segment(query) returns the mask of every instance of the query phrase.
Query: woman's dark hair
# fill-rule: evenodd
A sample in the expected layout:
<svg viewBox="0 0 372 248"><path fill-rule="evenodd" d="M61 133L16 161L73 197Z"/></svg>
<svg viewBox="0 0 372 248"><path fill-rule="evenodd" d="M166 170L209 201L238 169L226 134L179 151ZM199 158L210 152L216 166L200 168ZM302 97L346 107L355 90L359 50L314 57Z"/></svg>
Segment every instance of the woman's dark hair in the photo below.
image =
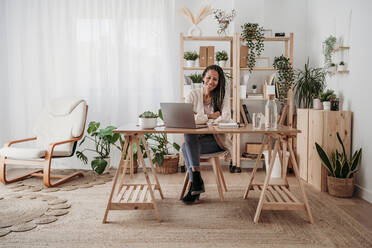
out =
<svg viewBox="0 0 372 248"><path fill-rule="evenodd" d="M225 84L226 86L225 76L223 71L221 67L217 65L211 65L207 67L206 67L202 74L203 80L208 70L213 70L217 72L219 76L218 83L217 87L211 92L212 101L212 105L214 109L214 112L219 111L221 112L223 102L225 95Z"/></svg>

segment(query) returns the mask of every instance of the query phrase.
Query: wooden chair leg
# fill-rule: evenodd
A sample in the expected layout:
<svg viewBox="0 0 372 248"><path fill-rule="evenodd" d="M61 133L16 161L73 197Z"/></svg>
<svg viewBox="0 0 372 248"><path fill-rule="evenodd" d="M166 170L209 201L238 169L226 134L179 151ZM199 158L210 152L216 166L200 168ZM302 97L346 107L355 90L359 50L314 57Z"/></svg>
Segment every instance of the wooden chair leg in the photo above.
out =
<svg viewBox="0 0 372 248"><path fill-rule="evenodd" d="M179 195L179 200L183 200L181 199L183 198L187 188L188 188L189 184L189 175L188 171L186 171L184 180L182 190L180 196Z"/></svg>
<svg viewBox="0 0 372 248"><path fill-rule="evenodd" d="M39 173L43 171L42 169L35 170L21 176L11 179L7 179L6 174L6 161L5 157L0 157L0 182L1 182L5 184L11 183L22 180L24 179L32 176L32 174Z"/></svg>
<svg viewBox="0 0 372 248"><path fill-rule="evenodd" d="M218 191L221 201L225 200L224 199L223 193L221 185L219 176L218 171L216 160L216 158L212 158L213 171L214 171L217 187Z"/></svg>
<svg viewBox="0 0 372 248"><path fill-rule="evenodd" d="M53 184L51 181L51 174L50 176L51 170L51 157L44 162L43 177L43 181L45 186L48 187L54 187L66 182L70 180L75 177L84 177L83 173L81 172L76 172L67 176L63 177L55 182Z"/></svg>
<svg viewBox="0 0 372 248"><path fill-rule="evenodd" d="M219 160L218 156L216 159L215 157L215 160L217 167L220 181L224 191L227 192L227 188L224 177L222 170L221 165L219 161Z"/></svg>

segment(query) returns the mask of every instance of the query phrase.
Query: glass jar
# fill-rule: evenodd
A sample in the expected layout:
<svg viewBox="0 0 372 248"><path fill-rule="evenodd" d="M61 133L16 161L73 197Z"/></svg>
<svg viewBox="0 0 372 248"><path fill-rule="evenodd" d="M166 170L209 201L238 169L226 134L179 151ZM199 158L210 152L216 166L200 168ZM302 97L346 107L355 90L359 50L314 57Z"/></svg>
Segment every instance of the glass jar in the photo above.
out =
<svg viewBox="0 0 372 248"><path fill-rule="evenodd" d="M277 106L274 96L275 95L269 95L269 98L265 106L265 129L270 130L276 130L277 128L277 121L278 117Z"/></svg>

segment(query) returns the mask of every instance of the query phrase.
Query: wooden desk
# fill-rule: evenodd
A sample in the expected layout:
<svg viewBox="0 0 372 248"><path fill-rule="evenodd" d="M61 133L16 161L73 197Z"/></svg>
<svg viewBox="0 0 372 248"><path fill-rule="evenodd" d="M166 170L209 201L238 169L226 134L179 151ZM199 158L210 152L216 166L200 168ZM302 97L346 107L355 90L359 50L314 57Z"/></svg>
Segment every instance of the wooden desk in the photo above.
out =
<svg viewBox="0 0 372 248"><path fill-rule="evenodd" d="M215 126L199 129L190 129L158 127L154 129L143 129L133 124L128 125L119 127L114 133L121 133L125 134L125 142L120 161L114 180L103 221L105 224L109 210L123 210L154 209L157 219L161 221L155 200L155 191L158 190L162 200L164 198L154 165L153 165L144 134L149 133L195 134L241 133L264 134L264 140L261 147L259 155L252 172L244 196L245 200L247 198L250 190L260 190L260 197L255 216L253 221L257 224L262 210L306 210L312 224L313 220L302 182L299 177L298 167L292 147L288 145L290 139L295 137L301 131L285 126L279 126L277 130L253 130L251 125L238 128L219 128ZM125 184L124 180L129 163L133 169L133 145L137 145L137 154L139 165L142 165L147 184ZM303 198L303 204L290 192L286 176L286 161L287 157L281 155L286 153L289 150L296 177L300 186ZM267 144L271 148L274 142L274 151L269 150L269 165L265 179L263 183L254 181L256 173L263 151L264 144ZM274 181L270 179L275 158L278 153L282 166L282 178ZM143 155L139 145L142 139L145 149L155 181L155 183L151 183L144 161ZM121 179L118 185L118 179L121 174ZM127 149L129 144L128 155L127 157ZM265 194L266 190L270 191Z"/></svg>

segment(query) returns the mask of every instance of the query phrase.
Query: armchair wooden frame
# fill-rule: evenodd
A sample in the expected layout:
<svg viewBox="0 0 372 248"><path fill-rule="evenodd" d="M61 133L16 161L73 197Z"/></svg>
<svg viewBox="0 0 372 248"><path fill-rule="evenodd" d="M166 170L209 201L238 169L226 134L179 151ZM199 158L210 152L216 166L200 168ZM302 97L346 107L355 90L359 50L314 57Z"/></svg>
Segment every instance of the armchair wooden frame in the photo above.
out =
<svg viewBox="0 0 372 248"><path fill-rule="evenodd" d="M44 159L36 160L9 159L5 157L1 156L0 159L0 181L5 184L6 184L22 180L26 178L36 176L43 177L43 182L46 187L52 187L57 186L78 176L83 178L83 173L77 172L67 176L57 175L51 175L51 164L53 156L53 152L56 146L79 141L83 137L85 129L86 120L87 118L88 106L86 106L86 112L83 129L81 135L78 137L63 141L52 143L50 143L46 152ZM38 169L18 177L11 179L7 179L6 174L6 164L20 165L41 166L44 168L42 169ZM36 137L26 139L18 140L14 140L6 143L3 147L9 147L13 144L26 142L36 140ZM52 183L50 178L60 178L56 182ZM61 158L60 156L53 158Z"/></svg>

